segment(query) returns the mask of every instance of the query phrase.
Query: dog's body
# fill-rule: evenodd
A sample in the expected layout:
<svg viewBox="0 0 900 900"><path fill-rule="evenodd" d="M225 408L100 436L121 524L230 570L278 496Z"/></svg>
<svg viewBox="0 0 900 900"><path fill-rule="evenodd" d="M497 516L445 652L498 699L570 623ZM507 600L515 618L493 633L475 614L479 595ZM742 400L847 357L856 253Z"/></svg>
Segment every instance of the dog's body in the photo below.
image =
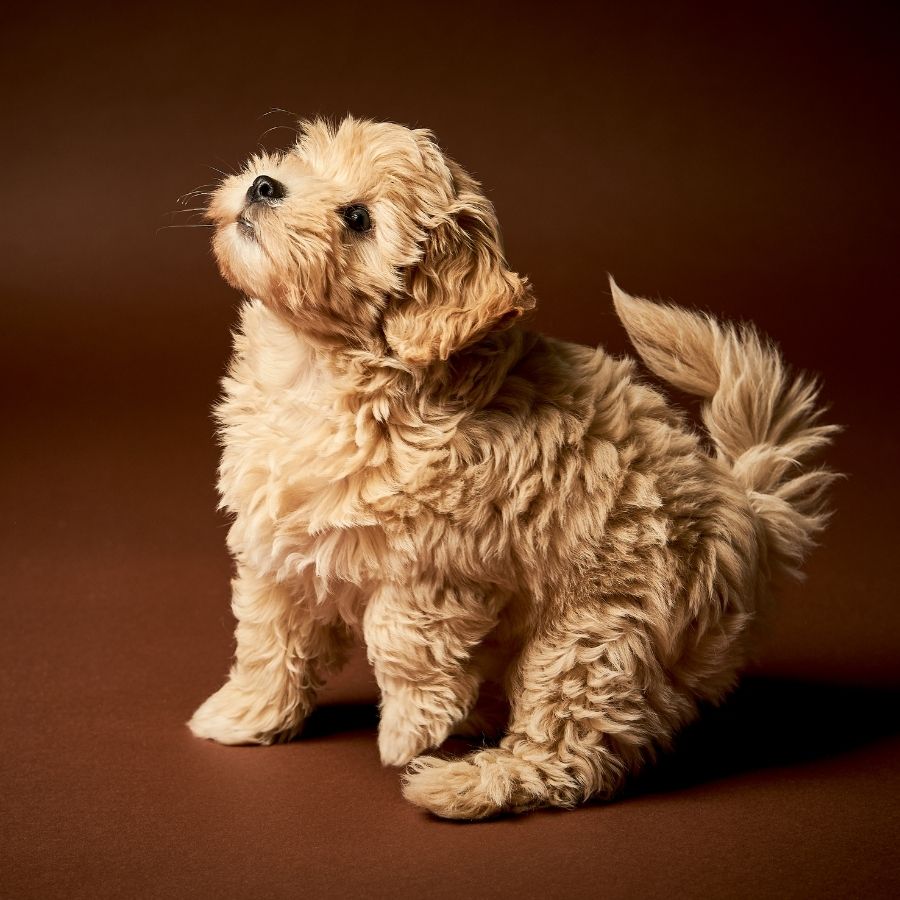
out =
<svg viewBox="0 0 900 900"><path fill-rule="evenodd" d="M699 701L720 699L733 684L747 649L749 627L777 573L794 571L823 523L822 494L832 475L798 468L798 461L826 442L832 429L818 424L812 387L785 374L777 354L747 329L723 328L706 317L628 297L613 286L617 311L643 359L657 375L703 398L712 452L661 395L636 378L633 362L530 333L513 321L531 303L528 285L505 267L492 210L467 174L442 157L427 133L347 120L336 130L314 122L292 157L254 161L248 173L226 182L212 207L219 260L228 279L260 298L246 302L219 414L224 445L220 484L224 505L235 516L228 543L237 563L233 607L238 621L236 659L229 681L198 710L190 724L196 734L228 743L265 743L297 734L326 674L340 664L353 631L361 630L383 695L378 747L385 764L406 765L405 795L442 816L473 818L608 794L696 713ZM498 707L475 707L480 694L509 701L501 744L455 761L419 755L457 730L484 731ZM263 178L277 185L257 211L253 192ZM402 172L369 177L393 152ZM297 179L285 185L260 173L264 165ZM403 197L372 186L394 181L406 191Z"/></svg>

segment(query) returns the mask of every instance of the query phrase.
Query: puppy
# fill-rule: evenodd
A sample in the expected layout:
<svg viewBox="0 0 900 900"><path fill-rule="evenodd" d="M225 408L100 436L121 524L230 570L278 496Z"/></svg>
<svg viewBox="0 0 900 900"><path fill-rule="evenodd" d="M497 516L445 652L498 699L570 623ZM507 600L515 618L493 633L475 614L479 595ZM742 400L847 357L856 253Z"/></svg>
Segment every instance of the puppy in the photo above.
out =
<svg viewBox="0 0 900 900"><path fill-rule="evenodd" d="M234 516L227 542L236 562L232 607L237 620L235 660L226 684L197 710L189 724L195 735L228 744L269 743L297 735L325 678L341 664L354 633L362 633L382 695L378 747L384 765L405 766L404 796L440 816L471 819L610 796L698 713L698 704L723 698L746 657L751 627L774 577L797 570L825 521L823 497L833 475L800 463L830 440L810 382L787 373L777 352L748 327L721 325L709 317L631 297L612 284L614 306L645 365L662 380L704 399L704 436L637 374L634 361L529 332L518 319L535 305L529 283L506 265L494 210L471 176L441 152L430 132L348 118L337 125L308 121L290 152L253 157L242 173L224 180L209 205L214 251L224 277L247 296L220 405L222 505ZM497 745L456 760L422 754L456 731L480 733L493 724L503 736Z"/></svg>

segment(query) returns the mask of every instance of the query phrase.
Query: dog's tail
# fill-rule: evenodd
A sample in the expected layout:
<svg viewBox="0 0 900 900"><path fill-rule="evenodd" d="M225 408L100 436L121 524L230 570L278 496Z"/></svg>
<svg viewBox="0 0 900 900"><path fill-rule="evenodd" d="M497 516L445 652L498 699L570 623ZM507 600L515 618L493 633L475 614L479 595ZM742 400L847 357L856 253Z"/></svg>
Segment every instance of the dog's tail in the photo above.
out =
<svg viewBox="0 0 900 900"><path fill-rule="evenodd" d="M803 559L827 521L824 494L836 476L831 470L806 466L807 457L828 444L837 427L820 423L823 408L817 403L818 385L804 376L790 374L777 351L749 325L721 324L709 316L629 296L610 279L615 308L643 362L658 376L682 390L706 399L701 416L720 458L728 464L739 483L746 489L752 506L763 525L770 564L777 571L797 576Z"/></svg>
<svg viewBox="0 0 900 900"><path fill-rule="evenodd" d="M593 795L593 782L589 775L585 784L579 784L570 764L558 758L546 748L530 745L528 741L509 737L499 747L482 749L455 760L423 755L412 762L403 778L403 795L410 802L444 818L468 820L484 819L508 812L522 812L541 806L556 806L571 807ZM577 756L572 753L569 763Z"/></svg>

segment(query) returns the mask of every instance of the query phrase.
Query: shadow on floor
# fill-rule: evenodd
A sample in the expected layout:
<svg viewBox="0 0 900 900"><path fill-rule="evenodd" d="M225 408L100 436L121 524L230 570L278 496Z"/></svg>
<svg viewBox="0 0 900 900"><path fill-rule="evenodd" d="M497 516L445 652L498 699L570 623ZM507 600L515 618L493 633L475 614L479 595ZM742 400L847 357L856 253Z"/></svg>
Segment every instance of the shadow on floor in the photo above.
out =
<svg viewBox="0 0 900 900"><path fill-rule="evenodd" d="M663 755L626 789L624 797L678 790L723 778L773 767L787 767L836 756L900 733L900 691L860 686L842 686L748 676L724 704L718 707L704 709L699 720L682 731L671 752Z"/></svg>
<svg viewBox="0 0 900 900"><path fill-rule="evenodd" d="M681 732L672 751L663 755L640 776L633 779L623 794L622 799L646 794L680 790L711 781L771 767L786 767L835 756L900 733L900 691L860 686L844 686L747 676L726 702L717 708L705 708L700 719ZM374 743L378 721L378 709L373 703L357 702L322 706L315 711L305 726L301 740L325 740L341 734L369 732ZM453 737L441 747L441 754L462 755L483 744Z"/></svg>
<svg viewBox="0 0 900 900"><path fill-rule="evenodd" d="M366 731L371 732L374 744L379 717L376 703L354 702L319 706L308 718L298 739L303 741L325 739L340 734Z"/></svg>

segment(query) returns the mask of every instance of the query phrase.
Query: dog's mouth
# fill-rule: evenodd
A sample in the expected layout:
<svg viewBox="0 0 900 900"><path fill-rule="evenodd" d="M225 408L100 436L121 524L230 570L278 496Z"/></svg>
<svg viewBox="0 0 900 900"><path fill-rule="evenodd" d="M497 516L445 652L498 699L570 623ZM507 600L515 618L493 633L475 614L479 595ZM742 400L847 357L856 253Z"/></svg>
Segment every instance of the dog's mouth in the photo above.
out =
<svg viewBox="0 0 900 900"><path fill-rule="evenodd" d="M246 211L240 214L236 221L238 232L247 239L254 240L255 238L255 225L247 215Z"/></svg>

